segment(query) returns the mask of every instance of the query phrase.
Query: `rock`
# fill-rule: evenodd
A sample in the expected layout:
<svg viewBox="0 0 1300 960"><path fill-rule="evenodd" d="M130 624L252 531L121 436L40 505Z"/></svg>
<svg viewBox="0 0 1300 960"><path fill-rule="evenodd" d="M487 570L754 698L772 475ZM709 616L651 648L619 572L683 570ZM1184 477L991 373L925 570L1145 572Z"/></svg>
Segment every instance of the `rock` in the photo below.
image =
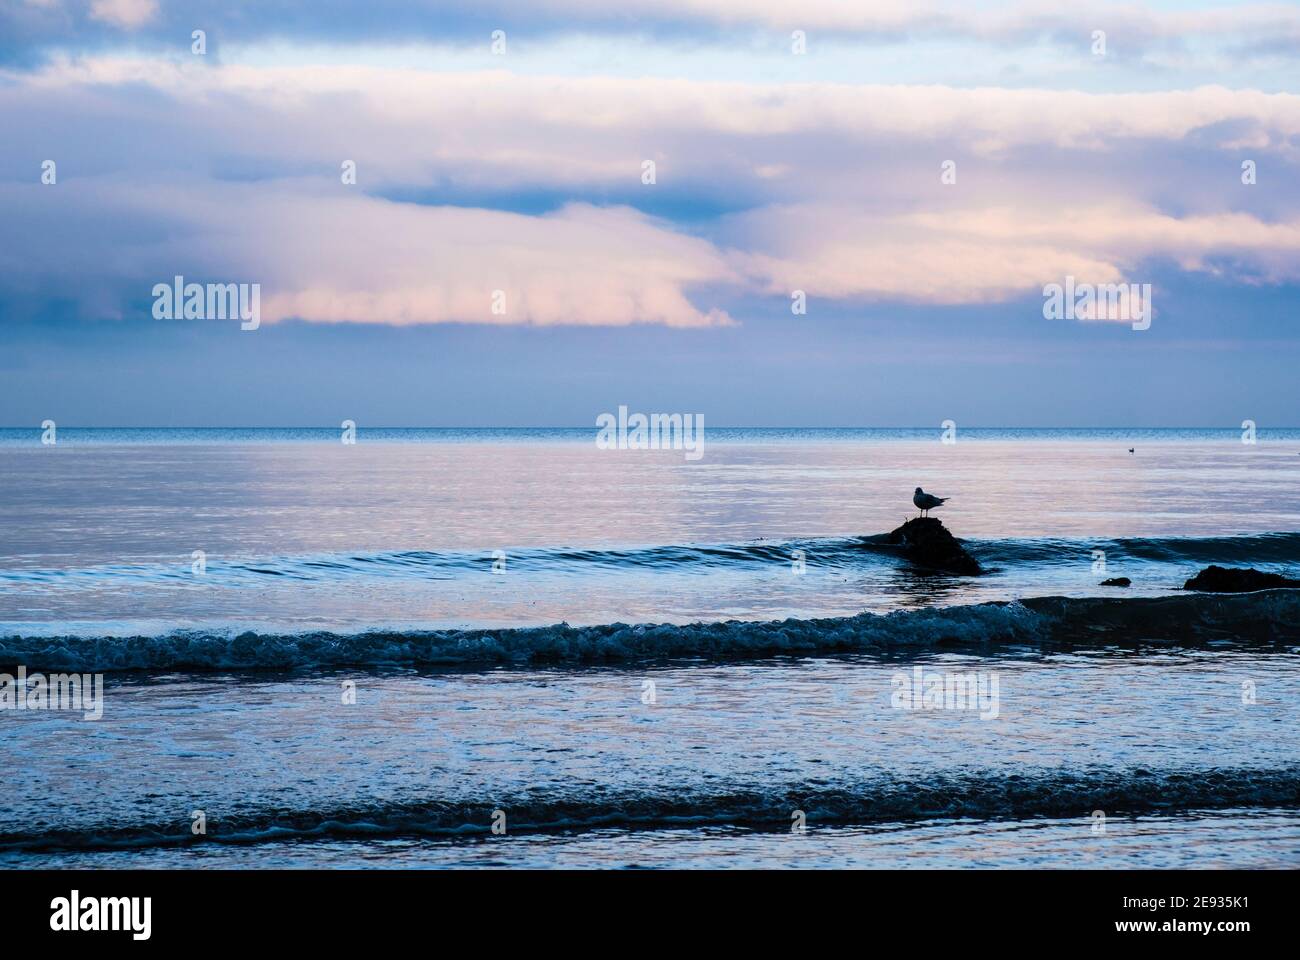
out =
<svg viewBox="0 0 1300 960"><path fill-rule="evenodd" d="M1131 585L1131 580L1126 577L1118 577L1105 580L1100 583L1101 586L1123 587L1127 587Z"/></svg>
<svg viewBox="0 0 1300 960"><path fill-rule="evenodd" d="M1232 593L1247 592L1283 587L1300 588L1300 580L1291 579L1278 574L1259 571L1252 568L1225 568L1213 565L1199 572L1196 576L1186 581L1183 589L1210 592Z"/></svg>
<svg viewBox="0 0 1300 960"><path fill-rule="evenodd" d="M961 545L936 517L912 518L888 535L886 542L903 546L904 555L913 563L943 571L964 575L977 575L983 572L979 564Z"/></svg>

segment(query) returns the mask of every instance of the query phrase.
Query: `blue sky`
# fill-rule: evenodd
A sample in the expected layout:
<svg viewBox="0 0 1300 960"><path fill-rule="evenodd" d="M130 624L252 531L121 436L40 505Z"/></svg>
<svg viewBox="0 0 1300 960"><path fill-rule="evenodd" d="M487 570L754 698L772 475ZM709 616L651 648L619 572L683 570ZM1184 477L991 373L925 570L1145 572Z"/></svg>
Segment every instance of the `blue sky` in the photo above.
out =
<svg viewBox="0 0 1300 960"><path fill-rule="evenodd" d="M579 0L471 3L218 3L157 0L0 0L0 423L7 425L336 425L584 425L621 404L650 411L702 412L715 425L1192 425L1295 425L1300 273L1300 6L1250 3L956 4L674 0L634 14ZM262 325L253 331L223 319L154 320L151 290L179 273L195 283L260 283ZM1136 331L1124 316L1045 320L1042 288L1070 276L1080 283L1151 285L1151 328ZM794 290L807 294L807 314L790 312ZM205 30L206 53L192 52L194 29ZM55 183L41 183L44 161L56 162ZM505 31L505 51L492 52L492 31ZM355 162L356 183L343 183L343 162ZM1242 183L1242 163L1254 163L1256 183Z"/></svg>

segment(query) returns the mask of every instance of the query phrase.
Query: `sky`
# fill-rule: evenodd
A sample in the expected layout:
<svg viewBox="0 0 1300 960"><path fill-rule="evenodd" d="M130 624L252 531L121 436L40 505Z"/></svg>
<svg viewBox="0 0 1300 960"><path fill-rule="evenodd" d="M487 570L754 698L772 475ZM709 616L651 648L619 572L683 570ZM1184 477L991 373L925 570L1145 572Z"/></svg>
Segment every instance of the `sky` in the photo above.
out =
<svg viewBox="0 0 1300 960"><path fill-rule="evenodd" d="M1298 426L1300 247L1300 4L1193 0L1135 3L664 0L644 8L585 0L259 0L0 0L0 426L335 426L582 426L615 409L702 414L710 425L1181 426ZM159 318L157 284L258 284L259 326L217 317ZM1112 307L1045 317L1045 290L1071 284L1131 284L1150 325Z"/></svg>

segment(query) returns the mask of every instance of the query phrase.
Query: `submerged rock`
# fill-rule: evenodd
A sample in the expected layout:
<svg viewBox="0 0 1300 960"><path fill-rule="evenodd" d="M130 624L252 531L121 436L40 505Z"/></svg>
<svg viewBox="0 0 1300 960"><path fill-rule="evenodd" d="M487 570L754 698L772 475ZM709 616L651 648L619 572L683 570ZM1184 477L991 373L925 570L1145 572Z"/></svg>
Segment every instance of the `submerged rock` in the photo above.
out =
<svg viewBox="0 0 1300 960"><path fill-rule="evenodd" d="M1127 587L1131 585L1131 580L1126 577L1118 577L1105 580L1100 583L1101 586L1123 587Z"/></svg>
<svg viewBox="0 0 1300 960"><path fill-rule="evenodd" d="M1285 587L1300 588L1300 580L1288 578L1279 574L1260 571L1250 568L1225 568L1213 565L1199 572L1196 576L1186 581L1183 589L1210 592L1232 593L1253 591Z"/></svg>
<svg viewBox="0 0 1300 960"><path fill-rule="evenodd" d="M977 575L983 572L981 566L962 546L960 541L951 534L937 518L924 517L909 520L888 535L886 542L902 546L904 554L912 563L944 571L964 575Z"/></svg>

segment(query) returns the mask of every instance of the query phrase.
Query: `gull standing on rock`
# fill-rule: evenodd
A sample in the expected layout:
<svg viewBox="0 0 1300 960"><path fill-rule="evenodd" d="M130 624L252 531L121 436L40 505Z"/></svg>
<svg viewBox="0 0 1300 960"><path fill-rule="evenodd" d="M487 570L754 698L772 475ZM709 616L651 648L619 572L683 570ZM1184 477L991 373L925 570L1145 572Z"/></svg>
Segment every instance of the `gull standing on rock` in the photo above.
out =
<svg viewBox="0 0 1300 960"><path fill-rule="evenodd" d="M921 510L923 516L931 509L941 506L948 498L939 498L925 492L918 486L915 490L913 498L914 505Z"/></svg>

